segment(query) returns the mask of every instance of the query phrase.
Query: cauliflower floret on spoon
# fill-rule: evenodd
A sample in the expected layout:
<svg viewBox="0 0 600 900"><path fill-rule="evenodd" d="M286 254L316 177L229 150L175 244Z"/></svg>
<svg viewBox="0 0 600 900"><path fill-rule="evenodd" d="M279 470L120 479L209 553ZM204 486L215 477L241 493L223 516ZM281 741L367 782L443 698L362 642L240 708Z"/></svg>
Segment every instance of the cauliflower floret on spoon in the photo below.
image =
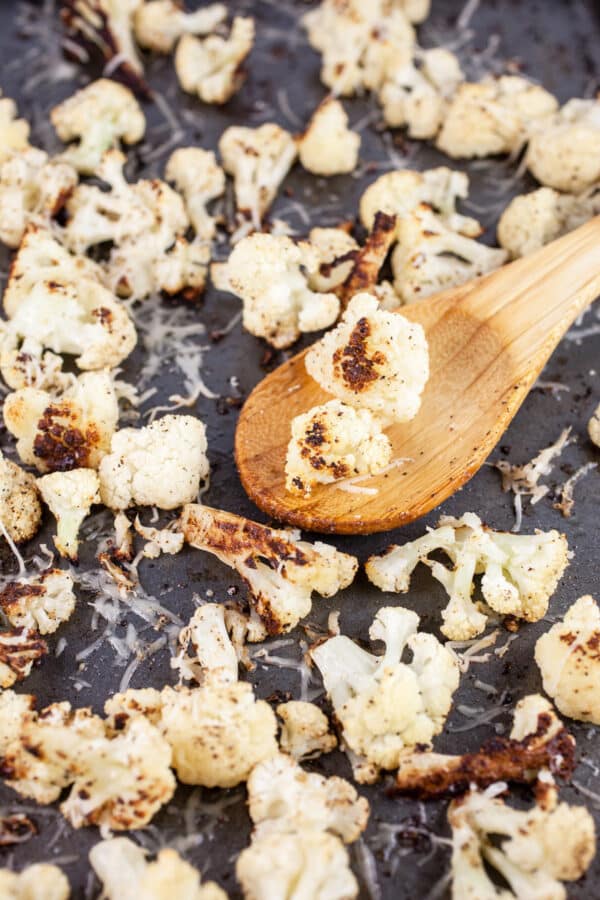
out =
<svg viewBox="0 0 600 900"><path fill-rule="evenodd" d="M352 172L356 168L361 141L360 135L348 128L348 117L341 103L330 96L324 100L314 112L306 129L301 136L298 145L300 163L308 171L318 175L327 176Z"/></svg>
<svg viewBox="0 0 600 900"><path fill-rule="evenodd" d="M215 236L216 224L215 219L207 212L207 204L223 194L225 189L225 174L218 164L214 153L197 147L186 147L175 150L170 156L165 169L166 180L173 182L177 190L183 195L188 214L197 236L204 240L210 240Z"/></svg>
<svg viewBox="0 0 600 900"><path fill-rule="evenodd" d="M600 178L600 100L571 99L550 119L541 121L531 137L526 157L528 168L541 184L562 191L578 193L597 183Z"/></svg>
<svg viewBox="0 0 600 900"><path fill-rule="evenodd" d="M97 472L90 468L78 468L68 471L50 473L38 479L37 483L42 497L57 520L57 532L54 538L54 543L60 555L75 562L78 558L78 534L81 525L90 512L92 505L100 502L100 484Z"/></svg>
<svg viewBox="0 0 600 900"><path fill-rule="evenodd" d="M31 539L39 529L41 521L41 507L38 491L34 477L3 455L0 450L0 521L10 537L17 544Z"/></svg>
<svg viewBox="0 0 600 900"><path fill-rule="evenodd" d="M177 0L149 0L136 9L133 21L136 40L141 47L163 54L171 53L179 38L186 34L201 35L211 34L227 17L227 7L219 2L188 13Z"/></svg>
<svg viewBox="0 0 600 900"><path fill-rule="evenodd" d="M386 648L383 656L377 657L361 648L346 636L340 635L327 640L310 653L319 670L342 730L344 742L354 756L355 778L359 781L375 781L382 769L389 770L397 768L403 753L419 744L427 744L442 730L459 682L459 668L455 657L432 635L417 632L419 618L414 612L401 608L386 607L379 610L369 631L370 639L384 641ZM405 647L412 651L412 660L408 663L401 662Z"/></svg>
<svg viewBox="0 0 600 900"><path fill-rule="evenodd" d="M76 598L73 589L73 579L70 573L51 567L38 575L27 577L8 583L0 592L0 608L11 624L18 628L35 629L41 634L54 633L62 623L70 618L75 608Z"/></svg>
<svg viewBox="0 0 600 900"><path fill-rule="evenodd" d="M204 103L223 105L237 92L245 80L246 74L243 64L252 49L255 33L255 27L253 18L235 17L228 37L224 38L219 35L210 35L202 40L189 33L184 34L177 46L175 54L175 69L181 87L188 93L195 93Z"/></svg>

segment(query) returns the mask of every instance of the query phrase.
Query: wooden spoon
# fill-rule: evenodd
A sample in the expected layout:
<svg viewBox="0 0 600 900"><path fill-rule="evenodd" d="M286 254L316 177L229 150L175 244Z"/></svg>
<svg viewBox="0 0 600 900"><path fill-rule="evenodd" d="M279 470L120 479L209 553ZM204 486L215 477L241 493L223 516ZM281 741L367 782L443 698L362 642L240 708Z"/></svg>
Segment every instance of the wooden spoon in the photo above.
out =
<svg viewBox="0 0 600 900"><path fill-rule="evenodd" d="M516 261L487 276L400 309L404 316L423 325L429 342L431 375L423 395L421 410L413 421L390 427L387 431L393 445L393 459L409 458L385 473L359 481L359 492L347 492L335 484L315 487L309 499L285 491L284 465L292 418L331 398L306 374L303 351L268 375L250 394L240 414L235 443L236 460L242 483L253 502L276 519L311 531L350 534L385 531L419 518L455 492L480 468L516 413L563 334L600 292L600 216L526 258Z"/></svg>

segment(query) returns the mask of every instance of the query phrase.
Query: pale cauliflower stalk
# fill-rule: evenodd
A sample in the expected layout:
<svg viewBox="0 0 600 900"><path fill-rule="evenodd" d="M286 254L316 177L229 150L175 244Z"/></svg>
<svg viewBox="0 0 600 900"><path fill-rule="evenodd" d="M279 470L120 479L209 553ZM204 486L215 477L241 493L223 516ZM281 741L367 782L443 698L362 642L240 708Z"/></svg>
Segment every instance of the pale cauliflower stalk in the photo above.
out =
<svg viewBox="0 0 600 900"><path fill-rule="evenodd" d="M57 866L42 863L28 866L20 872L16 873L4 868L0 870L0 896L5 900L67 900L71 895L69 882L64 874Z"/></svg>
<svg viewBox="0 0 600 900"><path fill-rule="evenodd" d="M57 533L54 538L54 542L60 555L77 562L79 544L78 535L81 524L89 514L92 506L100 502L100 484L97 472L90 468L79 468L68 471L50 473L38 479L38 486L42 497L57 520Z"/></svg>
<svg viewBox="0 0 600 900"><path fill-rule="evenodd" d="M348 117L341 103L333 98L327 98L317 108L299 142L298 146L300 162L306 170L318 175L328 176L352 172L356 168L361 141L360 135L348 128Z"/></svg>
<svg viewBox="0 0 600 900"><path fill-rule="evenodd" d="M116 432L112 438L110 452L101 462L99 468L101 501L112 509L125 509L133 505L157 506L162 509L173 509L196 499L201 481L209 476L209 464L206 455L207 444L204 424L190 415L168 415L141 429L127 428Z"/></svg>
<svg viewBox="0 0 600 900"><path fill-rule="evenodd" d="M417 632L419 618L414 612L401 608L385 607L379 610L369 631L372 640L383 640L386 646L385 655L377 657L362 649L346 636L338 635L326 641L311 652L343 730L343 741L354 756L353 763L356 778L359 782L376 780L381 769L389 770L397 768L404 752L418 744L427 744L442 730L459 682L459 668L455 657L432 635ZM411 663L403 663L401 659L406 646L412 651Z"/></svg>
<svg viewBox="0 0 600 900"><path fill-rule="evenodd" d="M7 458L0 452L0 521L10 537L17 544L31 539L40 528L42 510L34 477Z"/></svg>
<svg viewBox="0 0 600 900"><path fill-rule="evenodd" d="M184 34L177 46L175 57L175 70L181 86L187 93L195 93L203 101L210 104L224 104L238 91L245 79L245 71L243 65L253 46L255 31L253 18L235 17L228 37L224 38L218 35L211 35L201 40L189 33Z"/></svg>
<svg viewBox="0 0 600 900"><path fill-rule="evenodd" d="M308 241L316 252L319 260L319 265L316 271L309 274L308 280L311 288L316 291L327 292L344 283L352 271L359 246L355 239L342 228L322 228L316 227L310 231Z"/></svg>
<svg viewBox="0 0 600 900"><path fill-rule="evenodd" d="M211 33L227 17L227 7L219 2L187 13L176 0L149 0L137 8L133 21L136 40L141 46L166 55L172 51L176 43L184 34L203 35Z"/></svg>
<svg viewBox="0 0 600 900"><path fill-rule="evenodd" d="M502 615L510 615L530 621L537 621L545 615L549 601L568 563L568 546L565 536L555 531L524 535L495 531L484 526L474 513L466 513L459 519L442 516L437 527L416 540L401 546L391 546L382 556L373 556L367 561L366 570L369 579L382 590L405 593L409 588L411 574L419 562L427 562L432 574L444 587L451 599L443 614L442 634L453 640L470 639L483 631L488 618L480 605L472 600L474 575L482 573L481 590L484 601L493 610ZM435 550L443 550L451 559L454 568L447 568L442 563L429 561L427 556Z"/></svg>
<svg viewBox="0 0 600 900"><path fill-rule="evenodd" d="M195 147L188 147L175 150L168 160L165 170L165 177L174 183L177 190L183 195L189 218L199 238L203 240L210 240L215 236L216 223L207 210L207 204L223 194L225 189L225 174L216 161L215 153Z"/></svg>
<svg viewBox="0 0 600 900"><path fill-rule="evenodd" d="M562 107L558 113L547 121L540 122L530 141L526 158L529 169L541 184L562 191L578 193L597 183L600 178L600 100L572 99Z"/></svg>
<svg viewBox="0 0 600 900"><path fill-rule="evenodd" d="M382 311L375 296L361 292L352 298L338 326L327 334L309 350L305 359L307 371L325 390L344 402L359 409L367 409L385 424L410 420L417 414L421 401L421 394L429 376L429 366L427 342L422 327L417 323L411 323L400 315Z"/></svg>
<svg viewBox="0 0 600 900"><path fill-rule="evenodd" d="M14 627L36 630L41 634L54 633L62 623L70 618L75 608L76 599L73 589L73 578L69 572L54 568L50 568L39 574L11 582L0 591L0 608Z"/></svg>
<svg viewBox="0 0 600 900"><path fill-rule="evenodd" d="M337 746L337 739L330 729L329 721L323 712L315 704L302 701L288 701L277 706L276 711L283 724L281 729L280 742L281 750L297 760L312 758L331 751Z"/></svg>
<svg viewBox="0 0 600 900"><path fill-rule="evenodd" d="M206 603L196 609L188 624L180 631L178 639L180 651L171 661L172 668L178 669L183 679L194 680L201 684L213 682L235 683L238 679L238 657L227 630L225 618L225 606L214 603Z"/></svg>

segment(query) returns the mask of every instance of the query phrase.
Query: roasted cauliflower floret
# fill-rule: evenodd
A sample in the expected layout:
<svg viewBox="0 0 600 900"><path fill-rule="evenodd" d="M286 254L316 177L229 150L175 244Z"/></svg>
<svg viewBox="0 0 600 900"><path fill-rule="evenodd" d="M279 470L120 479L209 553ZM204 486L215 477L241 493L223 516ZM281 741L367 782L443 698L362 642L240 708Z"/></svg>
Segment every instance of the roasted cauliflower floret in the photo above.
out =
<svg viewBox="0 0 600 900"><path fill-rule="evenodd" d="M332 400L294 418L291 424L292 433L287 452L285 468L287 490L309 495L314 485L332 483L341 479L381 472L390 462L392 455L392 447L379 422L369 409L356 409L339 400Z"/></svg>
<svg viewBox="0 0 600 900"><path fill-rule="evenodd" d="M226 279L230 291L243 300L243 324L248 331L258 337L263 337L276 348L289 347L302 333L326 328L336 320L340 309L339 299L332 293L315 293L309 286L310 273L317 273L319 262L317 254L307 242L294 243L289 237L257 233L243 239L235 246L227 262Z"/></svg>
<svg viewBox="0 0 600 900"><path fill-rule="evenodd" d="M328 332L310 349L305 358L307 372L327 391L342 401L359 409L367 409L385 424L410 420L416 415L420 407L421 395L429 376L428 348L424 332L420 325L409 321L398 314L389 313L380 309L377 299L368 293L360 293L353 297L336 328Z"/></svg>
<svg viewBox="0 0 600 900"><path fill-rule="evenodd" d="M168 160L165 170L165 178L175 184L176 189L183 195L188 215L198 237L204 240L210 240L215 236L216 223L207 210L208 203L223 194L225 189L225 174L216 161L215 154L197 147L188 147L175 150Z"/></svg>
<svg viewBox="0 0 600 900"><path fill-rule="evenodd" d="M30 126L26 120L18 118L17 106L13 100L7 97L2 97L0 91L0 166L12 156L28 149L29 141Z"/></svg>
<svg viewBox="0 0 600 900"><path fill-rule="evenodd" d="M173 509L196 499L201 482L209 476L209 465L206 453L207 445L204 425L200 420L184 415L168 415L141 429L125 428L115 433L112 438L110 452L100 464L100 490L103 503L113 509L125 509L133 505L156 506L162 509Z"/></svg>
<svg viewBox="0 0 600 900"><path fill-rule="evenodd" d="M313 591L325 597L332 596L352 583L358 564L354 557L337 551L332 545L319 542L311 543L300 540L300 532L276 530L241 517L205 506L190 504L184 508L182 515L182 530L188 543L197 548L213 554L225 564L236 570L248 587L250 601L263 621L269 634L278 634L294 628L302 618L309 614L312 606L311 596Z"/></svg>
<svg viewBox="0 0 600 900"><path fill-rule="evenodd" d="M0 521L11 539L16 543L21 543L31 539L39 530L42 512L35 479L32 475L4 456L0 450Z"/></svg>
<svg viewBox="0 0 600 900"><path fill-rule="evenodd" d="M225 171L234 178L234 189L237 209L240 214L251 222L255 229L259 229L261 222L276 196L279 187L296 159L297 153L297 142L290 133L273 123L265 123L256 129L232 125L224 131L219 141L219 148Z"/></svg>
<svg viewBox="0 0 600 900"><path fill-rule="evenodd" d="M562 622L558 622L537 640L535 651L535 658L542 675L544 690L554 701L559 710L565 715L578 720L600 724L600 660L598 654L600 643L600 610L595 600L587 595L580 598L567 610Z"/></svg>
<svg viewBox="0 0 600 900"><path fill-rule="evenodd" d="M81 525L90 512L92 505L100 502L100 485L97 472L90 468L78 468L68 471L59 471L48 474L38 479L37 483L44 502L48 505L57 522L57 532L54 538L54 543L60 555L74 561L78 560L78 534Z"/></svg>
<svg viewBox="0 0 600 900"><path fill-rule="evenodd" d="M65 143L78 140L78 145L68 149L59 157L84 174L91 175L95 173L105 151L119 146L119 142L129 145L139 142L144 136L146 123L144 114L134 95L127 87L109 79L101 78L81 89L51 110L50 119L60 139Z"/></svg>
<svg viewBox="0 0 600 900"><path fill-rule="evenodd" d="M33 666L39 660L48 652L47 646L36 631L30 631L24 628L0 630L0 688L10 688L17 682L24 680L30 673Z"/></svg>
<svg viewBox="0 0 600 900"><path fill-rule="evenodd" d="M281 732L279 742L282 751L298 761L316 757L322 754L331 752L337 745L337 739L330 729L329 721L323 712L313 703L301 701L289 701L278 705L276 709L277 715L282 722Z"/></svg>
<svg viewBox="0 0 600 900"><path fill-rule="evenodd" d="M176 519L171 525L161 529L150 526L143 526L138 515L134 522L135 531L147 541L143 550L143 555L147 558L156 559L162 554L174 555L180 552L183 547L184 541L183 535L177 529ZM126 553L129 542L126 537L124 548ZM117 547L122 546L117 538L115 542ZM119 513L114 521L125 514ZM125 520L129 522L125 515Z"/></svg>
<svg viewBox="0 0 600 900"><path fill-rule="evenodd" d="M503 212L498 224L497 234L500 245L507 250L512 258L522 257L541 248L548 243L578 227L600 212L600 192L592 191L579 195L563 194L550 188L544 187L525 195L520 195L514 198Z"/></svg>
<svg viewBox="0 0 600 900"><path fill-rule="evenodd" d="M201 874L173 849L162 849L152 863L148 861L146 851L129 839L121 837L101 841L93 846L89 855L90 863L103 886L103 897L107 900L135 900L139 898L146 900L166 900L170 897L177 897L183 900L226 900L227 896L215 882L201 883Z"/></svg>
<svg viewBox="0 0 600 900"><path fill-rule="evenodd" d="M28 866L18 873L13 872L8 869L0 869L0 896L5 900L67 900L71 895L69 882L63 872L56 866L49 864L42 863Z"/></svg>
<svg viewBox="0 0 600 900"><path fill-rule="evenodd" d="M118 421L118 405L113 380L108 371L84 373L76 378L71 385L58 396L36 388L23 388L8 395L4 403L3 413L6 426L17 440L17 450L22 461L37 468L40 472L65 471L76 468L97 468L102 457L109 451L111 439Z"/></svg>
<svg viewBox="0 0 600 900"><path fill-rule="evenodd" d="M405 303L416 302L442 290L460 285L497 269L507 261L508 255L505 250L489 247L453 230L425 204L421 204L411 214L400 221L398 228L398 243L393 252L391 261L394 278L394 288Z"/></svg>
<svg viewBox="0 0 600 900"><path fill-rule="evenodd" d="M12 248L18 247L28 225L33 224L48 225L53 217L61 210L78 181L77 173L71 165L58 159L49 159L46 153L36 148L30 148L25 151L11 156L0 164L0 241Z"/></svg>
<svg viewBox="0 0 600 900"><path fill-rule="evenodd" d="M361 141L360 135L349 128L347 115L341 103L333 98L328 97L317 107L299 141L298 148L300 162L306 170L318 175L327 176L352 172L356 168Z"/></svg>
<svg viewBox="0 0 600 900"><path fill-rule="evenodd" d="M227 630L225 618L225 606L215 603L206 603L196 609L188 624L180 631L178 640L180 651L172 660L172 667L178 670L182 679L194 680L201 684L212 682L232 683L238 681L238 657Z"/></svg>
<svg viewBox="0 0 600 900"><path fill-rule="evenodd" d="M70 618L75 608L76 598L73 589L73 579L70 573L56 568L49 568L40 574L10 582L0 591L0 608L13 627L39 631L42 634L54 633L62 623Z"/></svg>
<svg viewBox="0 0 600 900"><path fill-rule="evenodd" d="M180 84L184 91L195 94L205 103L222 105L227 102L240 88L245 80L246 73L243 65L254 44L255 27L253 18L235 17L228 37L224 38L216 34L201 39L189 33L184 34L177 46L175 54L175 70Z"/></svg>
<svg viewBox="0 0 600 900"><path fill-rule="evenodd" d="M502 76L498 78L487 78L478 83L464 83L460 85L450 104L436 143L439 149L453 158L465 158L482 157L517 152L526 141L533 128L537 127L542 120L552 115L559 108L555 97L542 88L519 76Z"/></svg>
<svg viewBox="0 0 600 900"><path fill-rule="evenodd" d="M562 881L576 881L586 872L595 854L595 830L593 818L585 808L561 803L557 805L556 792L548 791L545 803L526 810L514 810L496 796L492 788L483 793L473 791L450 804L448 818L452 831L452 897L457 900L473 897L479 900L504 897L540 897L567 900ZM500 891L488 876L486 865L497 871L509 886L509 890ZM498 844L498 836L505 839Z"/></svg>
<svg viewBox="0 0 600 900"><path fill-rule="evenodd" d="M598 447L600 447L600 406L599 404L588 423L588 434L592 442Z"/></svg>
<svg viewBox="0 0 600 900"><path fill-rule="evenodd" d="M408 589L412 572L419 562L425 562L450 596L450 602L442 614L443 621L442 632L453 641L469 639L484 631L487 617L480 604L472 600L474 574L482 574L481 589L483 599L490 608L501 615L510 615L530 621L537 621L545 615L549 601L568 563L568 546L565 536L554 531L525 535L495 531L486 527L474 513L466 513L459 519L441 517L437 527L428 531L424 536L401 546L390 546L382 556L373 556L365 563L368 578L382 590L405 593ZM427 559L434 550L443 550L451 559L454 567L449 569L439 562Z"/></svg>
<svg viewBox="0 0 600 900"><path fill-rule="evenodd" d="M186 34L199 35L209 34L227 18L227 6L218 2L191 12L185 11L177 0L149 0L136 9L133 21L136 40L140 46L162 54L169 54L174 48L179 38Z"/></svg>
<svg viewBox="0 0 600 900"><path fill-rule="evenodd" d="M527 167L541 184L563 191L578 193L597 183L600 178L600 101L574 99L566 103L554 117L540 123L531 138L527 153Z"/></svg>
<svg viewBox="0 0 600 900"><path fill-rule="evenodd" d="M398 767L402 754L416 745L427 744L442 730L459 682L459 670L457 660L433 635L417 632L419 618L414 612L398 607L385 607L379 610L369 631L370 639L384 641L386 648L384 655L378 657L364 650L347 637L339 635L329 639L310 652L321 673L325 687L333 705L347 747L358 759L352 760L358 782L375 780L381 769L390 770ZM410 663L402 663L402 657L406 647L413 653Z"/></svg>
<svg viewBox="0 0 600 900"><path fill-rule="evenodd" d="M328 292L343 284L351 273L354 265L359 246L355 239L343 228L327 228L316 227L310 231L308 241L317 254L318 258L318 267L315 271L308 273L308 283L313 290L321 292Z"/></svg>

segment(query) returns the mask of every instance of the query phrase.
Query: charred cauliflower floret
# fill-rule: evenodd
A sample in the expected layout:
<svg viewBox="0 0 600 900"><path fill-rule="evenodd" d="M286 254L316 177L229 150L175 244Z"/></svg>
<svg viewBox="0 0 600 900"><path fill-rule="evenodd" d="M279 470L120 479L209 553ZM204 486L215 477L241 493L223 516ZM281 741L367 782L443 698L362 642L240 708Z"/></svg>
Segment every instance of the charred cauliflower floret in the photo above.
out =
<svg viewBox="0 0 600 900"><path fill-rule="evenodd" d="M482 793L473 791L450 804L448 818L452 831L452 900L524 897L551 898L555 900L566 900L567 895L561 881L577 881L587 870L595 854L595 830L593 818L585 808L556 802L556 791L546 791L544 803L525 810L511 808L495 795L493 787ZM488 875L489 868L496 871L510 888L501 892Z"/></svg>
<svg viewBox="0 0 600 900"><path fill-rule="evenodd" d="M266 123L255 129L233 125L224 131L219 141L219 149L225 171L233 177L236 206L239 213L251 222L255 229L259 229L261 222L276 196L279 187L296 159L297 153L297 142L291 134L274 123Z"/></svg>
<svg viewBox="0 0 600 900"><path fill-rule="evenodd" d="M317 254L318 258L318 266L315 271L308 273L308 283L313 290L326 293L343 284L352 272L359 246L355 239L343 228L315 227L309 232L308 241Z"/></svg>
<svg viewBox="0 0 600 900"><path fill-rule="evenodd" d="M172 667L178 670L182 679L193 680L201 684L212 682L232 683L238 681L238 659L236 651L230 639L225 619L225 606L215 603L206 603L196 609L188 624L180 631L178 639L180 651L172 660Z"/></svg>
<svg viewBox="0 0 600 900"><path fill-rule="evenodd" d="M339 635L329 639L310 652L319 670L342 730L344 742L351 753L355 777L359 782L374 781L382 769L389 770L397 768L403 753L417 745L430 743L434 735L441 732L450 709L453 695L459 685L459 668L455 657L432 635L418 632L419 617L414 612L398 607L385 607L379 610L369 631L372 640L382 640L386 647L384 656L376 656L364 650L347 637ZM412 652L411 662L403 663L402 657L406 647Z"/></svg>
<svg viewBox="0 0 600 900"><path fill-rule="evenodd" d="M118 405L113 380L108 371L82 373L57 397L47 391L28 387L16 391L6 396L3 411L5 425L17 441L17 450L22 461L37 468L41 472L65 471L76 468L97 468L102 457L109 451L111 439L118 421Z"/></svg>
<svg viewBox="0 0 600 900"><path fill-rule="evenodd" d="M101 841L92 847L89 856L91 866L102 883L104 900L135 900L139 898L146 900L169 900L172 896L184 900L227 900L227 896L215 882L201 883L201 874L173 849L162 849L153 862L148 861L146 851L128 838L121 837Z"/></svg>
<svg viewBox="0 0 600 900"><path fill-rule="evenodd" d="M18 873L13 872L8 869L0 869L0 896L5 900L67 900L71 895L69 882L63 872L56 866L49 864L41 863L28 866Z"/></svg>
<svg viewBox="0 0 600 900"><path fill-rule="evenodd" d="M527 164L530 171L541 184L563 191L578 193L597 183L600 178L600 101L573 99L564 105L557 114L548 120L540 122L531 138L527 153Z"/></svg>
<svg viewBox="0 0 600 900"><path fill-rule="evenodd" d="M595 600L587 595L580 598L567 610L562 622L558 622L537 640L535 651L535 658L542 675L544 690L554 701L559 710L565 715L578 720L600 724L599 688L600 684L600 610Z"/></svg>
<svg viewBox="0 0 600 900"><path fill-rule="evenodd" d="M177 0L148 0L136 9L133 22L136 40L141 47L163 54L169 54L174 48L179 38L186 34L199 35L209 34L227 18L227 8L224 4L216 3L188 13Z"/></svg>
<svg viewBox="0 0 600 900"><path fill-rule="evenodd" d="M420 325L409 321L398 314L389 313L380 309L376 296L361 292L352 298L339 324L311 347L305 358L307 372L327 391L342 401L359 409L367 409L385 424L410 420L416 415L420 407L421 395L429 375L428 347L424 332Z"/></svg>
<svg viewBox="0 0 600 900"><path fill-rule="evenodd" d="M487 78L478 83L464 83L459 86L450 104L436 143L439 149L453 158L484 157L517 152L526 141L532 130L557 110L558 104L554 96L542 88L519 76L502 76L498 78Z"/></svg>
<svg viewBox="0 0 600 900"><path fill-rule="evenodd" d="M0 688L10 688L17 682L24 680L30 673L33 665L45 655L48 651L45 641L40 638L39 633L23 628L0 630Z"/></svg>
<svg viewBox="0 0 600 900"><path fill-rule="evenodd" d="M54 538L55 545L60 555L73 561L78 560L78 534L81 525L90 512L92 505L100 503L99 480L97 472L90 468L76 468L69 471L59 471L48 474L38 479L37 483L43 499L57 520L57 532Z"/></svg>
<svg viewBox="0 0 600 900"><path fill-rule="evenodd" d="M188 93L196 94L204 103L223 105L241 88L246 76L244 62L252 49L255 33L255 27L253 18L234 17L230 33L227 38L214 34L202 39L188 33L184 34L177 46L175 54L175 70L181 87Z"/></svg>
<svg viewBox="0 0 600 900"><path fill-rule="evenodd" d="M305 169L314 174L325 176L348 173L356 168L361 141L360 135L349 128L347 115L341 103L333 98L327 97L315 110L306 129L300 137L298 148L300 162Z"/></svg>
<svg viewBox="0 0 600 900"><path fill-rule="evenodd" d="M109 452L100 465L100 490L103 503L112 509L126 509L133 505L156 506L162 509L174 509L197 498L200 483L209 476L205 427L201 421L191 416L181 415L167 415L146 427L121 429L113 435Z"/></svg>
<svg viewBox="0 0 600 900"><path fill-rule="evenodd" d="M76 598L73 589L73 579L70 573L56 568L50 568L40 574L10 582L0 591L0 608L11 624L15 627L38 631L42 634L54 633L62 623L70 618L75 608Z"/></svg>
<svg viewBox="0 0 600 900"><path fill-rule="evenodd" d="M380 473L390 462L392 455L392 447L388 437L384 434L380 423L369 409L356 409L339 400L332 400L294 418L291 424L292 433L287 452L285 468L287 490L308 495L316 484L330 484L343 478Z"/></svg>
<svg viewBox="0 0 600 900"><path fill-rule="evenodd" d="M32 475L4 456L0 450L0 521L11 539L18 544L29 540L36 534L40 527L42 511L35 479Z"/></svg>
<svg viewBox="0 0 600 900"><path fill-rule="evenodd" d="M58 159L49 159L46 153L36 148L30 148L25 151L11 156L0 164L0 241L12 248L18 247L29 224L48 225L53 217L61 210L78 181L77 173L71 165Z"/></svg>
<svg viewBox="0 0 600 900"><path fill-rule="evenodd" d="M332 751L337 745L337 739L330 729L329 721L323 712L313 703L301 701L288 701L278 705L276 709L277 715L282 722L281 732L279 742L282 751L298 761L313 758Z"/></svg>
<svg viewBox="0 0 600 900"><path fill-rule="evenodd" d="M515 616L531 622L540 620L546 613L549 601L568 563L568 546L565 536L554 531L525 535L496 531L486 527L474 513L466 513L459 519L443 516L435 529L431 529L422 537L401 546L390 546L383 555L370 557L366 564L366 571L370 581L382 590L403 593L408 591L412 572L419 562L426 562L433 575L444 587L451 599L443 614L442 632L453 641L470 639L484 630L488 620L483 607L472 599L474 575L482 573L481 592L486 605L498 614ZM443 550L452 561L454 567L448 568L438 561L427 559L434 550Z"/></svg>
<svg viewBox="0 0 600 900"><path fill-rule="evenodd" d="M2 96L0 91L0 166L12 156L28 149L29 141L30 126L26 120L18 118L17 106L13 100Z"/></svg>
<svg viewBox="0 0 600 900"><path fill-rule="evenodd" d="M336 320L340 309L340 302L334 294L314 292L309 285L310 274L317 272L319 263L317 254L307 242L294 243L289 237L257 233L242 239L234 248L227 262L226 277L229 290L243 300L243 325L250 333L263 338L276 348L289 347L302 333L326 328Z"/></svg>
<svg viewBox="0 0 600 900"><path fill-rule="evenodd" d="M52 109L50 118L59 138L64 142L79 141L77 145L66 150L60 157L80 172L89 175L94 175L105 151L119 146L120 141L127 145L135 144L143 139L146 124L144 114L134 95L127 87L109 79L101 78L91 83Z"/></svg>
<svg viewBox="0 0 600 900"><path fill-rule="evenodd" d="M525 195L520 195L514 198L503 212L498 224L497 234L500 245L507 250L512 258L519 258L537 250L553 240L583 224L600 212L600 192L592 191L580 195L564 194L550 188L544 187Z"/></svg>
<svg viewBox="0 0 600 900"><path fill-rule="evenodd" d="M278 634L294 628L302 618L309 614L312 606L311 596L313 591L324 597L331 597L349 585L353 580L358 564L354 557L337 551L332 545L319 542L311 543L300 540L300 532L276 530L241 517L205 506L189 504L183 510L181 527L187 542L197 548L213 554L225 564L236 570L248 587L250 601L263 621L269 634Z"/></svg>
<svg viewBox="0 0 600 900"><path fill-rule="evenodd" d="M183 195L189 218L198 237L204 240L210 240L215 236L216 224L215 219L208 213L207 206L210 202L223 194L225 189L225 174L216 161L215 154L197 147L178 148L170 156L165 169L166 180L173 182L177 190Z"/></svg>

